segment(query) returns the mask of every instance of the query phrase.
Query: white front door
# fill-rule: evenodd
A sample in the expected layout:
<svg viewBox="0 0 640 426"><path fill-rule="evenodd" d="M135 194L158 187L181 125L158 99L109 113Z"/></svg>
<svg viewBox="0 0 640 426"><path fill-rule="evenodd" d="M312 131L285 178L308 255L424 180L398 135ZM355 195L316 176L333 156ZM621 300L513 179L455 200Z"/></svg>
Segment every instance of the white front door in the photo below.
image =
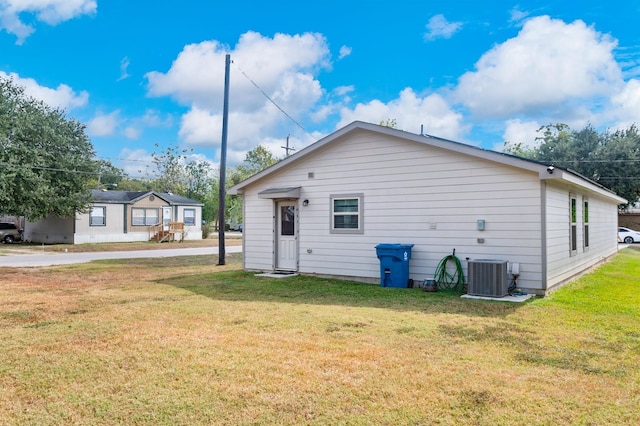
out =
<svg viewBox="0 0 640 426"><path fill-rule="evenodd" d="M170 207L164 206L163 209L163 215L162 219L163 225L163 229L168 232L170 222L172 222L172 208Z"/></svg>
<svg viewBox="0 0 640 426"><path fill-rule="evenodd" d="M277 203L277 214L276 269L280 270L297 271L297 228L296 205L296 201L281 201Z"/></svg>

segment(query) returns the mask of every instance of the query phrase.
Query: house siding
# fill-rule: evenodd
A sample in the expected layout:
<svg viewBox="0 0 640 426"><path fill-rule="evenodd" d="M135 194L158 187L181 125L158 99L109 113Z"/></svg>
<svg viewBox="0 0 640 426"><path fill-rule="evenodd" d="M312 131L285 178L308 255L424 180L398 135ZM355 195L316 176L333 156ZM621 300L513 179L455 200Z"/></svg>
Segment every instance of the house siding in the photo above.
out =
<svg viewBox="0 0 640 426"><path fill-rule="evenodd" d="M179 222L184 222L184 213L185 209L191 209L195 210L195 225L187 225L185 222L184 231L184 240L202 240L202 209L191 206L176 206L175 209L178 211L174 212L175 220Z"/></svg>
<svg viewBox="0 0 640 426"><path fill-rule="evenodd" d="M434 276L436 267L442 258L455 252L462 261L466 277L466 259L490 258L519 262L522 273L519 285L528 288L541 290L541 196L538 175L508 166L402 139L360 131L352 134L340 142L339 151L322 149L282 171L270 175L268 180L248 187L245 192L245 268L263 270L273 268L274 211L272 200L258 198L257 194L265 189L282 186L301 186L300 200L309 199L309 206L298 204L299 238L299 271L303 273L340 276L372 282L379 282L379 261L376 256L375 246L380 243L414 244L410 266L410 277L418 282ZM364 193L364 234L330 234L330 196L335 195ZM486 231L477 231L475 222L480 219L485 220Z"/></svg>
<svg viewBox="0 0 640 426"><path fill-rule="evenodd" d="M114 242L128 242L135 241L136 235L131 235L123 233L125 227L124 220L124 205L120 204L107 204L97 203L93 206L102 207L106 207L105 222L105 226L90 226L90 218L89 214L83 214L77 215L76 224L76 230L74 240L74 244Z"/></svg>
<svg viewBox="0 0 640 426"><path fill-rule="evenodd" d="M491 259L520 263L520 272L517 284L523 291L544 294L583 273L617 252L617 205L627 201L571 171L508 155L480 149L436 138L421 136L366 123L354 122L266 170L231 188L229 192L242 194L244 201L244 268L250 270L268 270L274 268L276 230L274 216L277 199L262 198L278 192L285 194L295 191L272 191L276 188L296 189L297 213L298 272L346 278L376 283L380 280L375 246L380 243L413 244L410 277L415 281L433 278L438 262L454 252L461 261L466 279L468 260ZM357 233L331 232L331 198L355 195L363 197L361 226ZM577 251L570 251L570 214L569 201L572 193L577 199ZM589 200L589 248L584 247L583 199ZM484 220L485 230L479 230L476 223Z"/></svg>
<svg viewBox="0 0 640 426"><path fill-rule="evenodd" d="M161 224L163 212L161 208L169 205L167 202L154 195L152 200L149 195L133 203L126 206L127 222L127 233L138 234L146 233L146 239L149 239L148 225L132 225L132 216L133 218L132 210L139 208L154 208L158 210L158 220ZM171 214L175 216L175 211Z"/></svg>
<svg viewBox="0 0 640 426"><path fill-rule="evenodd" d="M275 208L272 200L268 200L258 199L256 191L253 197L244 197L244 223L249 224L249 232L246 225L243 229L243 249L245 252L244 261L246 269L257 270L269 270L274 269L274 246Z"/></svg>
<svg viewBox="0 0 640 426"><path fill-rule="evenodd" d="M50 215L46 220L38 222L25 221L24 240L30 242L35 242L49 244L68 244L73 243L74 237L74 218L62 218Z"/></svg>
<svg viewBox="0 0 640 426"><path fill-rule="evenodd" d="M618 249L617 236L617 211L611 208L611 204L597 196L582 189L563 186L557 187L549 185L546 192L547 196L547 290L550 291L605 260L616 253ZM577 199L577 250L572 253L570 242L570 201L572 194ZM585 250L584 243L583 200L586 196L589 202L589 247Z"/></svg>

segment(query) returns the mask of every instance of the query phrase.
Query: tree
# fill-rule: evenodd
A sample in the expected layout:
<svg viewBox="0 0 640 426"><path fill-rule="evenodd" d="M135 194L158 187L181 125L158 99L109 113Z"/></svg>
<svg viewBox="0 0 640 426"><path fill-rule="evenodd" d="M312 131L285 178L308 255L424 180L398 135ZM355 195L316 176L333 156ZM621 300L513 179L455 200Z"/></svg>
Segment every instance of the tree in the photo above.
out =
<svg viewBox="0 0 640 426"><path fill-rule="evenodd" d="M186 174L188 182L186 197L195 199L203 203L202 215L203 219L208 222L217 217L218 181L213 169L210 163L206 161L192 161L186 165Z"/></svg>
<svg viewBox="0 0 640 426"><path fill-rule="evenodd" d="M0 78L0 186L0 205L4 213L19 216L24 216L30 220L39 220L51 214L63 217L71 216L77 211L86 211L91 202L89 188L90 181L97 176L97 163L93 160L95 153L92 145L84 131L84 126L75 120L66 118L62 110L51 107L26 95L23 88L15 85L12 80Z"/></svg>
<svg viewBox="0 0 640 426"><path fill-rule="evenodd" d="M397 129L397 121L398 120L389 118L385 120L384 120L379 123L380 126L388 127L390 128Z"/></svg>
<svg viewBox="0 0 640 426"><path fill-rule="evenodd" d="M598 157L599 161L597 164L599 168L597 172L597 180L605 186L612 189L619 195L627 199L630 204L635 204L640 198L640 135L636 126L632 126L625 130L620 130L610 134L605 134L603 146Z"/></svg>
<svg viewBox="0 0 640 426"><path fill-rule="evenodd" d="M186 195L187 191L187 183L188 179L186 173L186 153L191 151L187 149L181 149L177 146L169 146L164 150L152 153L154 169L148 170L147 173L153 183L154 190L161 192L169 192L182 195ZM159 144L155 144L156 149L160 148Z"/></svg>
<svg viewBox="0 0 640 426"><path fill-rule="evenodd" d="M131 178L127 177L118 183L117 190L132 191L138 191L143 192L150 191L154 190L154 182L145 179Z"/></svg>
<svg viewBox="0 0 640 426"><path fill-rule="evenodd" d="M187 191L186 196L189 198L194 198L198 200L203 201L209 196L212 190L214 178L213 174L213 170L210 163L206 161L193 161L186 164L185 169L185 173L187 181Z"/></svg>
<svg viewBox="0 0 640 426"><path fill-rule="evenodd" d="M106 160L100 159L96 161L97 172L97 176L90 181L91 188L100 189L102 188L113 189L119 188L122 182L128 178L126 173L122 169L118 168L108 161Z"/></svg>
<svg viewBox="0 0 640 426"><path fill-rule="evenodd" d="M154 168L147 171L148 180L144 181L124 181L123 186L140 188L145 181L147 190L154 190L160 192L169 192L200 201L204 204L202 213L204 221L211 221L216 217L218 196L217 191L217 180L214 174L214 170L209 162L202 160L189 160L188 153L193 151L189 149L180 149L177 145L161 149L158 144L154 145L160 150L152 153L153 163Z"/></svg>
<svg viewBox="0 0 640 426"><path fill-rule="evenodd" d="M281 160L276 157L267 149L260 145L255 148L246 154L244 162L233 169L229 170L227 174L227 188L232 186L277 163ZM225 200L225 216L229 221L242 222L242 201L241 197L231 196L227 196Z"/></svg>
<svg viewBox="0 0 640 426"><path fill-rule="evenodd" d="M605 132L600 134L590 125L579 131L573 131L565 124L560 123L543 126L539 130L543 135L536 139L541 142L538 147L524 147L520 144L513 144L505 143L505 151L523 157L569 169L574 171L610 189L633 204L640 198L640 136L635 126L612 133Z"/></svg>
<svg viewBox="0 0 640 426"><path fill-rule="evenodd" d="M559 123L557 124L544 126L538 131L543 131L543 136L537 139L542 141L537 154L537 159L540 161L550 162L578 172L587 177L594 179L595 175L597 157L600 153L600 149L601 136L590 125L579 131L573 131L565 124Z"/></svg>
<svg viewBox="0 0 640 426"><path fill-rule="evenodd" d="M267 149L261 145L260 145L247 153L243 163L237 166L231 175L231 186L271 166L277 163L280 159L276 157Z"/></svg>

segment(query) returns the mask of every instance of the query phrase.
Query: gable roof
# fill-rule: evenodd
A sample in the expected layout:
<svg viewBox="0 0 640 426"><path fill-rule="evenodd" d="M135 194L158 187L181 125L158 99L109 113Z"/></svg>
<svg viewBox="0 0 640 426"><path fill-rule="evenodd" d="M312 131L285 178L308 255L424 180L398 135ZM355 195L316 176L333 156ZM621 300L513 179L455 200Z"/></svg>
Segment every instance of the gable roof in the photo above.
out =
<svg viewBox="0 0 640 426"><path fill-rule="evenodd" d="M315 152L332 144L337 143L349 134L362 131L367 131L415 142L450 151L518 168L538 174L541 180L556 180L584 187L603 196L610 198L619 204L626 204L627 200L617 195L605 187L571 170L505 153L490 150L429 135L421 135L387 127L359 121L355 121L350 124L332 133L268 168L231 187L227 192L232 195L241 195L245 188L292 164L300 161Z"/></svg>
<svg viewBox="0 0 640 426"><path fill-rule="evenodd" d="M201 206L204 204L200 202L178 195L170 193L161 193L153 191L129 191L107 190L92 190L91 192L92 198L95 202L113 204L133 204L141 199L151 195L153 195L165 201L170 205L178 205Z"/></svg>

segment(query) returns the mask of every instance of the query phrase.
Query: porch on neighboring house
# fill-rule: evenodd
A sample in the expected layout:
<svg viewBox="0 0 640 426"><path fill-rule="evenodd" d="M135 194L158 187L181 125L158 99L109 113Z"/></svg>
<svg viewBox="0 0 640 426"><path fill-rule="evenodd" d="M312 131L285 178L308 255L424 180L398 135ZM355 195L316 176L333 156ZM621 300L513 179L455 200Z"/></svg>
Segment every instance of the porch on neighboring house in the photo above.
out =
<svg viewBox="0 0 640 426"><path fill-rule="evenodd" d="M177 241L180 242L184 241L184 222L169 222L168 226L163 225L165 224L160 223L149 227L149 241L155 241L160 243L165 242L173 242Z"/></svg>

